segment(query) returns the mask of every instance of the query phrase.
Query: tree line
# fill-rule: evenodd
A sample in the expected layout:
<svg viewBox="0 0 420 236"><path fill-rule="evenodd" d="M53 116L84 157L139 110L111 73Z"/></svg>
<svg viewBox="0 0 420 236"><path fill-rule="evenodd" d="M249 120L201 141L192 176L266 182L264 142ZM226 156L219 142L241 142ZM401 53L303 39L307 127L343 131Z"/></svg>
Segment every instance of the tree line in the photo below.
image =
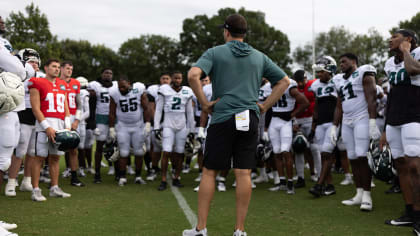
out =
<svg viewBox="0 0 420 236"><path fill-rule="evenodd" d="M245 41L267 55L290 75L292 62L311 72L312 58L312 43L310 42L298 47L291 54L290 42L286 34L265 22L265 13L258 11L250 11L243 8L236 10L232 8L222 8L214 16L200 15L184 19L179 41L162 35L140 35L135 38L127 39L116 52L102 44L92 44L86 40L74 40L70 39L58 40L56 35L51 33L47 16L33 3L25 7L25 12L12 12L6 19L7 37L16 49L32 48L40 52L42 62L49 58L58 58L64 60L71 60L74 65L74 76L83 76L91 80L96 80L103 68L112 68L115 74L125 74L135 81L141 81L147 84L157 82L160 74L176 70L185 72L200 56L207 49L224 43L220 30L216 26L223 23L227 16L234 13L242 14L248 20L248 31ZM318 33L316 37L316 55L329 55L335 58L346 52L352 52L358 55L360 64L371 64L378 68L379 76L383 76L383 66L388 54L387 40L374 28L369 29L368 34L357 34L349 31L343 26L336 26L325 32ZM390 32L399 28L408 28L420 33L420 11L409 20L401 21L398 26L390 27Z"/></svg>

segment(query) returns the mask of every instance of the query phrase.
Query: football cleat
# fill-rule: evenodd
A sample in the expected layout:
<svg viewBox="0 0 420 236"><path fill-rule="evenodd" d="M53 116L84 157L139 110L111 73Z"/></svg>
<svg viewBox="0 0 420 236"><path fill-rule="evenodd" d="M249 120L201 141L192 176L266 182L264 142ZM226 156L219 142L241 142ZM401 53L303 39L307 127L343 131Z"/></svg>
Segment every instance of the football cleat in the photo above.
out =
<svg viewBox="0 0 420 236"><path fill-rule="evenodd" d="M83 177L87 176L86 175L83 168L79 168L78 171L78 176Z"/></svg>
<svg viewBox="0 0 420 236"><path fill-rule="evenodd" d="M224 182L218 182L217 189L219 192L226 192L226 187Z"/></svg>
<svg viewBox="0 0 420 236"><path fill-rule="evenodd" d="M303 178L299 177L298 177L297 181L294 187L297 188L302 188L306 186L305 181Z"/></svg>
<svg viewBox="0 0 420 236"><path fill-rule="evenodd" d="M8 197L15 197L16 195L16 190L15 192L16 184L16 179L9 179L5 187L5 195Z"/></svg>
<svg viewBox="0 0 420 236"><path fill-rule="evenodd" d="M309 193L310 193L316 197L320 197L322 194L323 190L323 186L320 184L315 184L314 186L310 188Z"/></svg>
<svg viewBox="0 0 420 236"><path fill-rule="evenodd" d="M207 230L206 228L201 230L197 230L196 228L192 228L194 229L184 230L182 236L207 236Z"/></svg>
<svg viewBox="0 0 420 236"><path fill-rule="evenodd" d="M99 184L102 183L101 176L100 174L96 173L94 177L94 182L95 184Z"/></svg>
<svg viewBox="0 0 420 236"><path fill-rule="evenodd" d="M262 174L260 175L256 178L252 181L257 184L259 183L268 182L269 180L267 174Z"/></svg>
<svg viewBox="0 0 420 236"><path fill-rule="evenodd" d="M62 177L65 178L67 178L71 176L71 172L70 168L66 168L62 173Z"/></svg>
<svg viewBox="0 0 420 236"><path fill-rule="evenodd" d="M183 183L182 185L179 179L173 179L172 182L172 186L181 188L184 187Z"/></svg>
<svg viewBox="0 0 420 236"><path fill-rule="evenodd" d="M154 181L156 178L157 177L154 169L151 169L146 178L147 181Z"/></svg>
<svg viewBox="0 0 420 236"><path fill-rule="evenodd" d="M33 189L32 185L30 181L23 180L20 186L20 191L25 192L31 192Z"/></svg>
<svg viewBox="0 0 420 236"><path fill-rule="evenodd" d="M340 185L349 185L353 184L353 180L351 174L345 174L345 176L344 180L340 182Z"/></svg>
<svg viewBox="0 0 420 236"><path fill-rule="evenodd" d="M166 190L167 186L167 182L161 181L160 186L158 188L159 192L160 191Z"/></svg>
<svg viewBox="0 0 420 236"><path fill-rule="evenodd" d="M42 195L42 193L41 189L34 189L32 192L31 199L34 201L44 201L48 200Z"/></svg>
<svg viewBox="0 0 420 236"><path fill-rule="evenodd" d="M3 236L18 236L18 234L13 233L2 227L0 227L0 235Z"/></svg>
<svg viewBox="0 0 420 236"><path fill-rule="evenodd" d="M286 193L290 195L291 195L295 194L294 185L293 186L293 181L287 181L287 189Z"/></svg>
<svg viewBox="0 0 420 236"><path fill-rule="evenodd" d="M131 166L127 166L127 173L130 175L135 175L135 172Z"/></svg>
<svg viewBox="0 0 420 236"><path fill-rule="evenodd" d="M3 221L0 221L0 228L2 228L6 230L12 230L17 228L17 225L12 223L11 225L11 223L7 223Z"/></svg>
<svg viewBox="0 0 420 236"><path fill-rule="evenodd" d="M330 184L328 184L323 190L322 194L326 196L329 196L337 193L336 192L334 185Z"/></svg>
<svg viewBox="0 0 420 236"><path fill-rule="evenodd" d="M343 200L342 203L344 205L351 206L356 205L360 205L362 202L362 198L360 197L355 197L347 200Z"/></svg>
<svg viewBox="0 0 420 236"><path fill-rule="evenodd" d="M412 226L414 222L414 219L406 213L400 217L396 219L387 220L386 219L385 224L396 226Z"/></svg>
<svg viewBox="0 0 420 236"><path fill-rule="evenodd" d="M235 231L234 230L233 236L247 236L247 233L238 229Z"/></svg>
<svg viewBox="0 0 420 236"><path fill-rule="evenodd" d="M110 166L108 171L107 175L114 175L115 174L115 170L114 166Z"/></svg>
<svg viewBox="0 0 420 236"><path fill-rule="evenodd" d="M199 190L199 185L193 189L194 192L198 192Z"/></svg>
<svg viewBox="0 0 420 236"><path fill-rule="evenodd" d="M420 236L420 223L418 222L417 222L413 224L413 232L416 236Z"/></svg>
<svg viewBox="0 0 420 236"><path fill-rule="evenodd" d="M80 180L76 178L77 179L71 179L71 182L70 182L72 186L78 187L82 187L85 186Z"/></svg>
<svg viewBox="0 0 420 236"><path fill-rule="evenodd" d="M127 182L127 179L125 178L120 178L118 182L119 187L120 186L124 186Z"/></svg>
<svg viewBox="0 0 420 236"><path fill-rule="evenodd" d="M147 184L146 181L145 181L140 177L136 177L135 179L135 183L138 184Z"/></svg>
<svg viewBox="0 0 420 236"><path fill-rule="evenodd" d="M65 193L62 189L57 186L50 188L49 196L52 197L56 197L67 198L71 197L71 194L67 193Z"/></svg>
<svg viewBox="0 0 420 236"><path fill-rule="evenodd" d="M193 180L196 182L200 182L201 181L202 173L201 174L200 172L198 177Z"/></svg>

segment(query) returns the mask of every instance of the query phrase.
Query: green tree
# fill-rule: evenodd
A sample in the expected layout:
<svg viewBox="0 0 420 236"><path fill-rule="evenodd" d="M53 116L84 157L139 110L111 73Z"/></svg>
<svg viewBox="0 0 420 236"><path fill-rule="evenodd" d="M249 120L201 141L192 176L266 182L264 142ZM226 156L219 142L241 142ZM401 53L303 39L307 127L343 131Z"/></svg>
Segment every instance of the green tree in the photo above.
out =
<svg viewBox="0 0 420 236"><path fill-rule="evenodd" d="M415 31L418 37L420 36L420 12L419 12L409 20L401 21L400 20L398 27L395 27L390 30L390 32L394 32L396 30L400 28L406 29L410 29Z"/></svg>
<svg viewBox="0 0 420 236"><path fill-rule="evenodd" d="M7 37L10 41L15 49L32 48L39 52L43 61L52 57L59 57L60 53L57 37L50 32L48 19L45 14L41 13L40 9L32 3L25 7L26 14L19 12L15 13L11 12L9 16L6 20L7 32Z"/></svg>
<svg viewBox="0 0 420 236"><path fill-rule="evenodd" d="M280 31L269 25L265 21L265 14L258 11L251 11L241 8L237 11L232 8L219 9L218 14L209 18L207 15L198 15L193 18L188 18L183 21L183 31L180 36L182 52L186 57L186 62L188 66L196 61L207 49L224 43L222 32L217 26L223 23L226 17L237 12L246 18L248 25L248 30L245 41L257 49L268 55L271 59L287 72L290 72L289 66L291 59L288 54L290 53L290 43L286 35Z"/></svg>
<svg viewBox="0 0 420 236"><path fill-rule="evenodd" d="M119 58L117 54L112 50L108 48L103 45L91 45L89 41L83 40L78 41L74 40L67 39L59 42L60 48L60 58L64 60L69 60L73 63L74 67L73 74L74 77L80 76L84 76L90 80L94 80L100 76L100 73L103 68L109 68L113 69L114 74L118 75L119 69Z"/></svg>
<svg viewBox="0 0 420 236"><path fill-rule="evenodd" d="M376 67L379 74L382 74L383 68L387 55L387 49L386 42L379 32L373 28L369 29L368 34L356 34L349 31L342 26L337 27L333 27L327 32L319 33L316 38L315 45L315 53L317 58L323 55L327 55L331 56L338 61L338 57L343 54L349 52L353 53L359 57L359 65L370 64ZM293 57L295 62L303 67L307 71L312 71L312 43L308 43L303 46L297 47L293 53Z"/></svg>
<svg viewBox="0 0 420 236"><path fill-rule="evenodd" d="M157 35L143 35L137 38L133 38L128 40L122 44L119 50L119 54L121 57L121 67L122 73L126 74L130 78L136 81L140 81L147 84L152 83L157 83L160 75L163 72L169 72L177 70L185 73L187 69L183 62L185 60L182 54L181 54L178 42L168 37Z"/></svg>

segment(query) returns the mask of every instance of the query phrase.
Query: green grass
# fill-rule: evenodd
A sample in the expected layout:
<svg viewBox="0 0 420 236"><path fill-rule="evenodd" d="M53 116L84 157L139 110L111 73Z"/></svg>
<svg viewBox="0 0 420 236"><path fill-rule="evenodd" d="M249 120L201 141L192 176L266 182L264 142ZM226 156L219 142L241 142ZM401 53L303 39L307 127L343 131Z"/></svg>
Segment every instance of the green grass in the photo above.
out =
<svg viewBox="0 0 420 236"><path fill-rule="evenodd" d="M107 168L102 168L103 184L93 184L93 176L89 175L81 180L88 185L82 188L71 187L68 179L60 179L60 185L63 190L72 194L71 198L63 199L49 198L46 184L40 184L44 195L49 199L45 202L34 202L30 200L30 193L24 193L17 191L17 198L5 198L4 193L4 183L1 189L0 202L0 220L17 223L19 227L13 231L21 235L181 235L182 231L190 226L183 212L179 207L175 198L169 189L163 192L156 191L160 181L155 181L146 185L135 185L133 176L128 177L129 184L120 188L111 176L107 176L105 172ZM267 190L272 184L259 184L253 193L246 223L246 230L249 235L411 235L411 227L392 227L384 225L384 220L393 217L400 216L404 205L401 194L395 194L387 195L383 192L390 186L377 180L375 182L377 186L373 191L374 212L361 212L358 207L347 207L340 204L341 200L353 197L355 187L338 185L344 176L334 175L337 191L336 195L314 199L308 192L311 182L307 180L307 187L303 189L297 189L296 194L291 196L283 192L271 192ZM234 188L230 186L233 182L232 172L227 179L228 192L222 193L216 192L208 220L209 235L232 235L235 218L235 195ZM182 176L182 182L186 187L179 189L195 213L197 209L197 195L193 190L197 183L193 181L197 174L196 169L192 173Z"/></svg>

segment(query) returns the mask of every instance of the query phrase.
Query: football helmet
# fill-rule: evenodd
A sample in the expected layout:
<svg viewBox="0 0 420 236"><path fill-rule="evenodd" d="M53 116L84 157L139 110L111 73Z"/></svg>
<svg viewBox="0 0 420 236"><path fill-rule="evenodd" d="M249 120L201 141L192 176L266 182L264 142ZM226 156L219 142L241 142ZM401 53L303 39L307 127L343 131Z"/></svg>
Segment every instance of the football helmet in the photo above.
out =
<svg viewBox="0 0 420 236"><path fill-rule="evenodd" d="M380 151L379 144L379 140L371 140L369 148L367 155L369 166L372 171L373 175L378 179L387 182L393 179L396 173L392 166L392 159L391 150L386 146Z"/></svg>
<svg viewBox="0 0 420 236"><path fill-rule="evenodd" d="M326 71L334 75L337 69L337 64L335 60L330 56L323 56L319 58L318 59L314 65L312 65L312 69L316 72L317 71Z"/></svg>
<svg viewBox="0 0 420 236"><path fill-rule="evenodd" d="M80 137L78 133L76 131L62 130L57 130L55 136L56 134L55 141L55 145L57 145L58 150L63 151L68 151L74 149L78 147L80 141Z"/></svg>
<svg viewBox="0 0 420 236"><path fill-rule="evenodd" d="M105 159L109 161L113 162L117 160L118 160L119 156L118 144L116 140L112 140L114 141L105 142L104 146L103 147L103 151Z"/></svg>
<svg viewBox="0 0 420 236"><path fill-rule="evenodd" d="M27 48L20 50L18 53L19 58L24 62L33 61L37 62L39 67L41 66L41 59L39 53L35 50L30 48Z"/></svg>
<svg viewBox="0 0 420 236"><path fill-rule="evenodd" d="M293 151L296 153L301 153L305 151L305 149L309 147L309 143L306 138L301 131L298 131L293 139L292 144Z"/></svg>
<svg viewBox="0 0 420 236"><path fill-rule="evenodd" d="M261 141L257 146L256 155L258 160L264 161L268 160L271 156L273 150L272 147L271 142L267 141L269 142Z"/></svg>
<svg viewBox="0 0 420 236"><path fill-rule="evenodd" d="M195 156L193 155L197 154L197 153L201 146L199 142L195 139L195 137L193 133L189 133L186 140L184 152L185 156L190 157Z"/></svg>
<svg viewBox="0 0 420 236"><path fill-rule="evenodd" d="M77 77L76 80L78 80L80 84L81 88L86 88L88 87L88 83L89 83L87 79L85 77L81 76Z"/></svg>

